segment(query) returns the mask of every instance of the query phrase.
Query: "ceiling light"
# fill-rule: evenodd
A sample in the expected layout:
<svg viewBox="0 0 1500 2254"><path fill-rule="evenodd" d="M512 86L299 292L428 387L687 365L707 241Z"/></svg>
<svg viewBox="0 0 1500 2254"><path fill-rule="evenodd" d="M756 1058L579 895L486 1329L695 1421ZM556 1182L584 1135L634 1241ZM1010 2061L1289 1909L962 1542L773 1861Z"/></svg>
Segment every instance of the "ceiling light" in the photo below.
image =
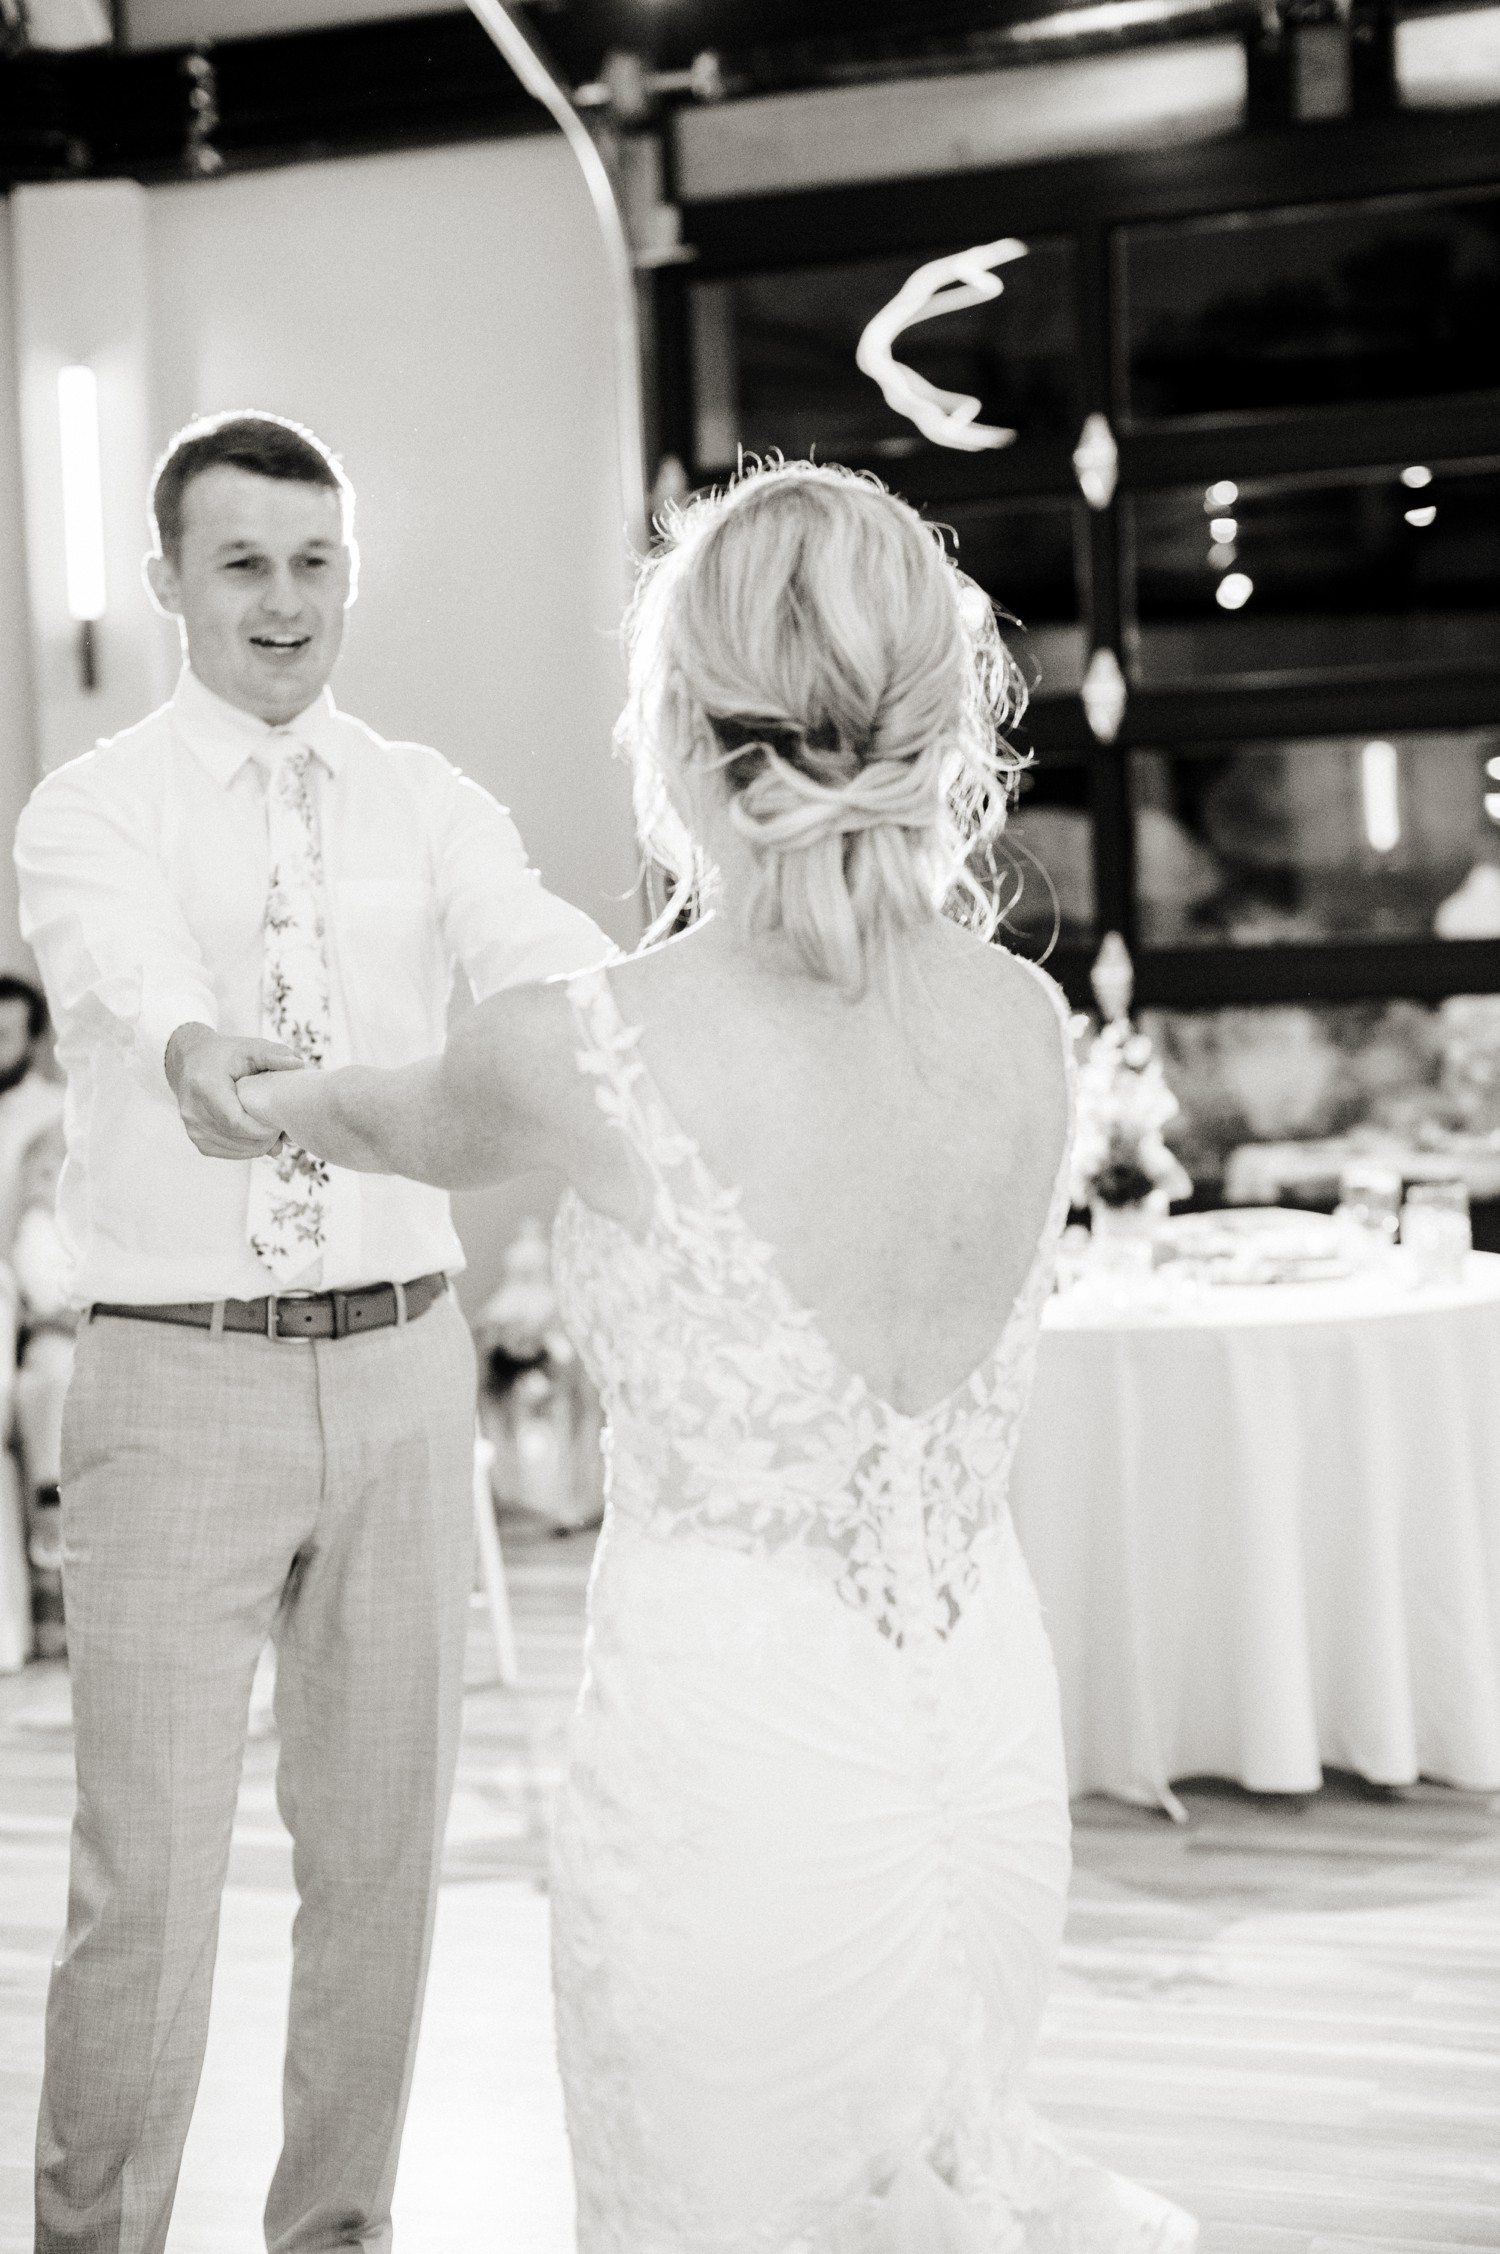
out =
<svg viewBox="0 0 1500 2254"><path fill-rule="evenodd" d="M1229 572L1218 584L1215 590L1215 598L1220 607L1232 611L1240 610L1249 600L1253 592L1253 580L1243 572Z"/></svg>
<svg viewBox="0 0 1500 2254"><path fill-rule="evenodd" d="M1404 513L1405 522L1413 527L1422 528L1430 526L1435 520L1437 512L1435 505L1429 504L1407 509Z"/></svg>
<svg viewBox="0 0 1500 2254"><path fill-rule="evenodd" d="M1004 286L996 268L1027 255L1027 246L1012 236L923 263L907 279L898 291L866 324L855 351L856 366L877 384L890 407L906 417L932 442L970 453L1004 447L1014 442L1016 431L979 421L982 403L977 397L938 386L894 356L893 345L907 328L946 313L964 310L999 298Z"/></svg>
<svg viewBox="0 0 1500 2254"><path fill-rule="evenodd" d="M1220 542L1234 541L1239 530L1237 520L1231 516L1217 516L1210 521L1209 530L1214 540Z"/></svg>
<svg viewBox="0 0 1500 2254"><path fill-rule="evenodd" d="M1413 490L1425 488L1431 484L1433 475L1431 469L1425 465L1415 464L1403 468L1400 473L1400 480L1403 485Z"/></svg>
<svg viewBox="0 0 1500 2254"><path fill-rule="evenodd" d="M1237 548L1233 540L1215 541L1208 551L1208 564L1216 570L1223 570L1235 562L1237 555Z"/></svg>
<svg viewBox="0 0 1500 2254"><path fill-rule="evenodd" d="M1239 488L1232 480L1220 480L1209 485L1204 496L1205 509L1215 511L1231 508L1239 497Z"/></svg>

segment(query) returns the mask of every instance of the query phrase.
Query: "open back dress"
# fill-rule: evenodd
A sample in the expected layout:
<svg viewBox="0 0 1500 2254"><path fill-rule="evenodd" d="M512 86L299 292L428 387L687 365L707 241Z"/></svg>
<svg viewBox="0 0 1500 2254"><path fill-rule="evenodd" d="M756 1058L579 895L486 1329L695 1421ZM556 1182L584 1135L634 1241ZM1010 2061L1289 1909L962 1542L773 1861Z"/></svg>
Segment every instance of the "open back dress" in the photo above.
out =
<svg viewBox="0 0 1500 2254"><path fill-rule="evenodd" d="M1062 1938L1070 1864L1068 1804L1053 1661L1005 1496L1067 1194L1066 1152L1028 1272L998 1339L969 1377L926 1414L899 1414L846 1367L672 1116L600 971L571 982L580 1065L653 1189L650 1217L639 1237L569 1193L557 1217L554 1261L563 1310L608 1412L609 1500L590 1590L585 1674L556 1825L552 1893L558 2037L577 2187L579 2254L1174 2254L1195 2244L1195 2225L1174 2206L1061 2148L1019 2094ZM1072 1085L1066 1010L1056 1002Z"/></svg>

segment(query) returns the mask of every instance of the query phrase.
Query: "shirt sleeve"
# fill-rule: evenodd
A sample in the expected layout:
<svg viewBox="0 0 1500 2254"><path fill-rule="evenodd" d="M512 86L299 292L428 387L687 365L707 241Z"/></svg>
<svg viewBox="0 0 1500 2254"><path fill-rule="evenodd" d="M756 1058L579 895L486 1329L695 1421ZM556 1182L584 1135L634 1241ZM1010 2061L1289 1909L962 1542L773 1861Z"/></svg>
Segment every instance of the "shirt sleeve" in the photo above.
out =
<svg viewBox="0 0 1500 2254"><path fill-rule="evenodd" d="M585 913L544 888L510 816L481 786L431 755L442 770L440 789L434 793L434 869L442 928L450 954L462 966L478 1001L508 987L581 971L619 953L614 944Z"/></svg>
<svg viewBox="0 0 1500 2254"><path fill-rule="evenodd" d="M206 963L168 883L154 845L149 803L100 786L94 754L86 756L42 781L22 815L15 842L22 933L33 949L56 1024L65 1043L113 1044L147 1091L168 1094L163 1061L166 1043L177 1026L192 1019L217 1028L218 1006Z"/></svg>

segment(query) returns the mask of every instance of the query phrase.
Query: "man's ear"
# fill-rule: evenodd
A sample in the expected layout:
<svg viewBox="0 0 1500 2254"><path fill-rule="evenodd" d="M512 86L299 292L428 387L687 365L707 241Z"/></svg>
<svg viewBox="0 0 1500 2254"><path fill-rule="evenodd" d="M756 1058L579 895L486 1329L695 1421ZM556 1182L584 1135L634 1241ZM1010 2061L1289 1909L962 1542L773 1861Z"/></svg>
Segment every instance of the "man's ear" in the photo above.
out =
<svg viewBox="0 0 1500 2254"><path fill-rule="evenodd" d="M178 573L175 565L165 553L156 550L146 556L143 563L143 577L154 607L163 615L180 616L182 607Z"/></svg>

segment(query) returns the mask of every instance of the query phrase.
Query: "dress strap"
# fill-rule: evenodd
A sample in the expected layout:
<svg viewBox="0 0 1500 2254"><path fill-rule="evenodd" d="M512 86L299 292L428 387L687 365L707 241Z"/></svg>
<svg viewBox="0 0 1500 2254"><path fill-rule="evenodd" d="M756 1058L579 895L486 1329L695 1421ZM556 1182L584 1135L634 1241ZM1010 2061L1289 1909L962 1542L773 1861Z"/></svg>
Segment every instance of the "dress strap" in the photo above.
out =
<svg viewBox="0 0 1500 2254"><path fill-rule="evenodd" d="M1058 1020L1068 1090L1070 1122L1076 1101L1077 1063L1076 1028L1082 1021L1072 1008L1058 982L1038 964L1019 954L1010 957L1043 988Z"/></svg>
<svg viewBox="0 0 1500 2254"><path fill-rule="evenodd" d="M1058 1022L1065 1075L1067 1115L1063 1151L1054 1184L1048 1219L1039 1252L1045 1248L1048 1238L1059 1232L1066 1216L1071 1185L1072 1155L1077 1123L1078 1081L1077 1028L1083 1021L1072 1009L1060 985L1039 965L1025 957L1013 954L1012 958L1044 989Z"/></svg>
<svg viewBox="0 0 1500 2254"><path fill-rule="evenodd" d="M628 1024L621 1013L606 968L601 965L568 980L565 987L574 1017L577 1034L576 1052L580 1070L591 1080L598 1107L630 1144L660 1196L676 1197L674 1186L694 1157L694 1148L665 1110L639 1052L641 1029Z"/></svg>

